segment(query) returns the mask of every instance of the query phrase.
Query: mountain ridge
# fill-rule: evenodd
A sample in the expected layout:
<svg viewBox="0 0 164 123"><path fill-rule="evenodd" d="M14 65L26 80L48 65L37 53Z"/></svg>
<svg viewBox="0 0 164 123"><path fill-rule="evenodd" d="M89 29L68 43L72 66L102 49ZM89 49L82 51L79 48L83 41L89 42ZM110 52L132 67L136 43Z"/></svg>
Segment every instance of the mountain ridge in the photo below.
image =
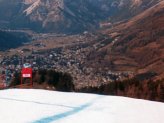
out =
<svg viewBox="0 0 164 123"><path fill-rule="evenodd" d="M100 27L100 22L108 20L112 23L126 19L130 18L139 13L159 2L160 0L156 1L156 0L149 1L135 0L132 1L128 0L110 0L112 1L104 0L81 0L77 1L67 0L50 0L52 1L46 0L13 0L15 1L7 0L1 0L0 10L6 11L7 15L0 11L0 28L5 28L20 29L28 28L40 32L45 32L68 33L75 33L82 32L88 30L93 31Z"/></svg>

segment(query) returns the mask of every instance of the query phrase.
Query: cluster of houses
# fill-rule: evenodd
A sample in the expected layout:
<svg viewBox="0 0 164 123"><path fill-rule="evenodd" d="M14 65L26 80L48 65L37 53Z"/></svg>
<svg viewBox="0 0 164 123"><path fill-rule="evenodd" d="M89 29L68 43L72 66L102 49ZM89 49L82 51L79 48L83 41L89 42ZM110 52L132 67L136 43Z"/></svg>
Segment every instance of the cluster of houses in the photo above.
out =
<svg viewBox="0 0 164 123"><path fill-rule="evenodd" d="M16 55L8 56L4 57L0 62L1 75L6 77L2 77L4 81L11 81L12 78L15 72L19 72L21 70L24 63L30 63L33 69L33 70L46 69L52 69L58 71L70 73L74 79L75 84L79 86L86 86L86 84L90 86L97 86L103 83L104 84L113 81L117 80L121 80L123 77L127 77L129 75L134 73L124 72L113 72L109 70L110 71L97 71L95 72L94 68L86 66L87 58L89 52L93 50L93 51L102 45L102 42L97 45L89 45L86 43L81 43L65 47L60 47L52 49L41 51L33 51L27 55L23 54L24 51L22 51L22 55L14 54ZM105 39L104 40L103 38L103 44Z"/></svg>

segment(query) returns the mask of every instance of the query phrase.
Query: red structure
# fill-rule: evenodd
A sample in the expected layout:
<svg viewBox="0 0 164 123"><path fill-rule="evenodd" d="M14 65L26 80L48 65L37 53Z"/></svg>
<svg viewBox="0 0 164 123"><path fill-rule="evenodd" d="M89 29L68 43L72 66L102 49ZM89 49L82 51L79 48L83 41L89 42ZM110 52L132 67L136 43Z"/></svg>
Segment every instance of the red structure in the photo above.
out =
<svg viewBox="0 0 164 123"><path fill-rule="evenodd" d="M29 78L30 79L30 83L31 87L33 86L32 77L32 68L22 68L21 75L21 85L26 84L24 83L23 82L24 78Z"/></svg>
<svg viewBox="0 0 164 123"><path fill-rule="evenodd" d="M5 75L1 75L1 78L2 82L0 84L0 88L5 88L6 87L5 84Z"/></svg>

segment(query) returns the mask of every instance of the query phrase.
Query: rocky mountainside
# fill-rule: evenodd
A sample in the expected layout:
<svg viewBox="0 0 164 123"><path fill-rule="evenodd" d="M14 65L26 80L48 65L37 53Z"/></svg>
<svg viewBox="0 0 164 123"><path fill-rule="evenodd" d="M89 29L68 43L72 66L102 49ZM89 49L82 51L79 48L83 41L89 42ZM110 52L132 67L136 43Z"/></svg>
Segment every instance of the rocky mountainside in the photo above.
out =
<svg viewBox="0 0 164 123"><path fill-rule="evenodd" d="M0 28L24 29L25 28L31 29L40 32L45 32L68 33L72 33L82 32L86 30L94 30L99 27L101 22L107 21L111 23L124 20L129 18L137 14L159 2L160 0L104 0L80 0L76 1L72 0L0 0Z"/></svg>
<svg viewBox="0 0 164 123"><path fill-rule="evenodd" d="M113 70L118 71L124 71L128 70L130 71L134 71L138 73L143 73L148 72L155 73L162 77L164 76L164 27L164 1L163 1L138 15L126 22L123 22L116 25L111 29L106 29L102 31L102 33L109 36L111 40L107 39L106 41L106 45L98 50L90 56L92 56L92 58L93 62L88 64L94 64L96 68L97 67L100 61L101 63L101 67L103 66L104 70L107 67ZM100 60L99 62L97 61Z"/></svg>

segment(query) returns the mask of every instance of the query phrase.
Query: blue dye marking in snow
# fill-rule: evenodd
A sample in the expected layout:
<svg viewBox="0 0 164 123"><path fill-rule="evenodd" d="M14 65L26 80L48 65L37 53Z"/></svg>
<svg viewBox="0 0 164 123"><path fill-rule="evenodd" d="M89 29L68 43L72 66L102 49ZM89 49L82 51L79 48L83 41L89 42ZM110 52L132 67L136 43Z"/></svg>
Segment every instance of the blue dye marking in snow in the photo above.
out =
<svg viewBox="0 0 164 123"><path fill-rule="evenodd" d="M98 99L101 97L99 95L99 97L93 100L92 101L80 106L75 108L72 110L59 114L55 115L40 119L36 121L32 122L33 123L48 123L59 120L66 117L73 115L89 107Z"/></svg>

